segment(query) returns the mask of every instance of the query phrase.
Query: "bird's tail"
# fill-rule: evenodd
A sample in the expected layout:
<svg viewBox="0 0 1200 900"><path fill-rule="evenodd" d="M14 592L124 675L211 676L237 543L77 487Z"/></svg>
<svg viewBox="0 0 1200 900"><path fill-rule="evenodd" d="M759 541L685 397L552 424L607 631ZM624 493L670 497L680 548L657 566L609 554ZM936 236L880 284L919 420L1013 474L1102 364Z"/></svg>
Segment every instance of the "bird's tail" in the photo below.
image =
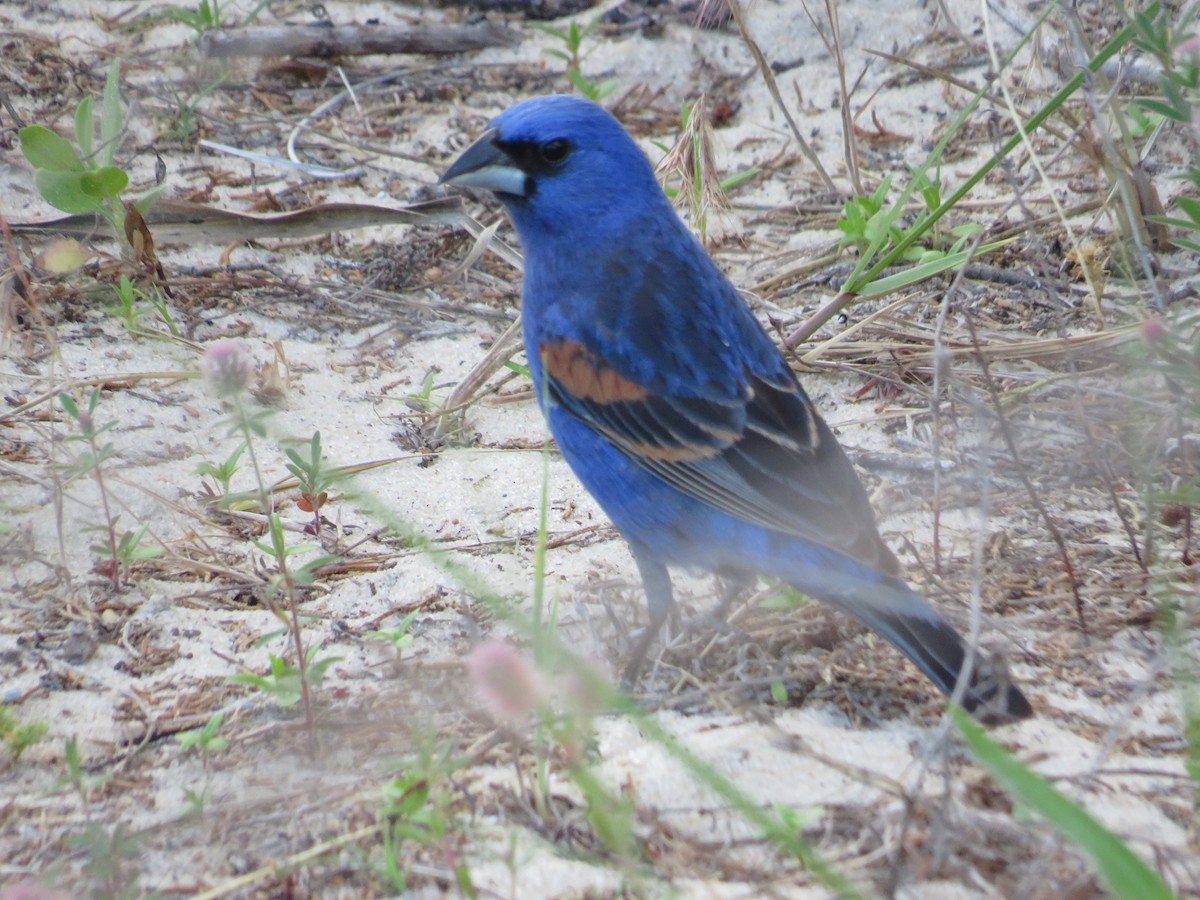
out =
<svg viewBox="0 0 1200 900"><path fill-rule="evenodd" d="M876 631L904 654L947 696L953 696L963 674L968 652L962 637L920 596L899 578L884 574L834 550L805 542L782 547L775 543L760 559L761 570L771 572L810 596L828 602ZM996 724L1024 719L1032 715L1032 707L1019 689L1010 682L1004 665L975 652L961 695L961 706L985 723Z"/></svg>
<svg viewBox="0 0 1200 900"><path fill-rule="evenodd" d="M953 696L962 675L967 656L966 647L961 636L906 586L900 585L910 595L905 610L890 610L871 604L836 602L837 606L857 618L889 641L907 657L947 696ZM971 662L971 669L961 695L962 707L984 723L997 724L1025 719L1032 714L1032 708L1023 693L1010 681L1006 667L1001 663L976 652ZM914 598L924 610L914 609Z"/></svg>

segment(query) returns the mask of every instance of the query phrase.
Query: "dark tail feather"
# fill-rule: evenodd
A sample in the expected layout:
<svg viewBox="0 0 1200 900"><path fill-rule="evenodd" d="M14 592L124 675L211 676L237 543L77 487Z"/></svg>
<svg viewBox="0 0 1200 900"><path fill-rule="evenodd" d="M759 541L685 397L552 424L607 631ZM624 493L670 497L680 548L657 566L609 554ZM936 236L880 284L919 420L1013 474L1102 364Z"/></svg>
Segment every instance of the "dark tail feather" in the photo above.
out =
<svg viewBox="0 0 1200 900"><path fill-rule="evenodd" d="M966 649L963 640L955 630L941 619L872 609L868 611L855 609L856 616L892 643L948 696L954 693L965 661ZM961 701L964 708L982 722L991 725L1022 720L1032 715L1032 708L1023 693L1012 684L1003 665L982 656L977 652Z"/></svg>

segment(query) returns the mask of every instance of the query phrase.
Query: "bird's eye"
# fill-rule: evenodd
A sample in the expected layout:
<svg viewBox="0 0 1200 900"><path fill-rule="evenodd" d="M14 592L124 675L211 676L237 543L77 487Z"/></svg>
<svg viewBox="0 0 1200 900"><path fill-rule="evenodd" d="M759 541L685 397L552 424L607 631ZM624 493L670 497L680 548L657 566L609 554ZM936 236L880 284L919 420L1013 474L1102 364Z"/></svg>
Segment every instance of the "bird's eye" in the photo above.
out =
<svg viewBox="0 0 1200 900"><path fill-rule="evenodd" d="M552 165L558 165L565 161L571 151L572 147L569 141L562 138L551 140L541 145L539 149L542 160L546 163Z"/></svg>

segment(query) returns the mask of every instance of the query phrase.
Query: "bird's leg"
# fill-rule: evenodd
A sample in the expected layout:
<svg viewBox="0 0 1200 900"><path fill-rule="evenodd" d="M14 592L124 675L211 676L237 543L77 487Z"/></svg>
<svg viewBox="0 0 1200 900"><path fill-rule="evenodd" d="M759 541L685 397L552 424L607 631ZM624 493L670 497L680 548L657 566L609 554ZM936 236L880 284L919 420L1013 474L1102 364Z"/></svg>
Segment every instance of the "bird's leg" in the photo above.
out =
<svg viewBox="0 0 1200 900"><path fill-rule="evenodd" d="M673 591L668 570L664 564L654 557L644 548L631 542L631 550L638 567L647 601L650 620L646 630L638 641L622 676L622 686L628 689L635 683L651 644L669 618L677 628L678 612L673 596Z"/></svg>
<svg viewBox="0 0 1200 900"><path fill-rule="evenodd" d="M729 631L727 620L730 609L736 600L746 595L754 586L756 580L755 576L738 570L722 570L718 571L717 575L722 587L721 598L717 605L706 615L702 618L705 623L710 624L714 631Z"/></svg>

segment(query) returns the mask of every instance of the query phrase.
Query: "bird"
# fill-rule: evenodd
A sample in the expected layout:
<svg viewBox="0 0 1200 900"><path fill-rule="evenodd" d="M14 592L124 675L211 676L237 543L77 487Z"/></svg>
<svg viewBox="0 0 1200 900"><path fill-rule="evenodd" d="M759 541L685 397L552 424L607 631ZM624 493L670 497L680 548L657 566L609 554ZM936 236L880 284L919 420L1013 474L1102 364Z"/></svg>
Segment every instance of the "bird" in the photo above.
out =
<svg viewBox="0 0 1200 900"><path fill-rule="evenodd" d="M563 94L527 98L505 110L443 172L441 184L489 191L500 201L515 228L524 256L521 308L523 340L536 395L561 454L627 542L641 578L650 620L625 671L626 684L637 678L649 645L676 611L670 569L698 569L744 580L771 576L853 617L887 639L940 689L987 725L1023 719L1033 714L1029 702L1004 669L968 652L962 636L901 578L899 561L881 537L866 491L841 446L752 310L676 212L658 182L648 158L614 116L593 101Z"/></svg>

